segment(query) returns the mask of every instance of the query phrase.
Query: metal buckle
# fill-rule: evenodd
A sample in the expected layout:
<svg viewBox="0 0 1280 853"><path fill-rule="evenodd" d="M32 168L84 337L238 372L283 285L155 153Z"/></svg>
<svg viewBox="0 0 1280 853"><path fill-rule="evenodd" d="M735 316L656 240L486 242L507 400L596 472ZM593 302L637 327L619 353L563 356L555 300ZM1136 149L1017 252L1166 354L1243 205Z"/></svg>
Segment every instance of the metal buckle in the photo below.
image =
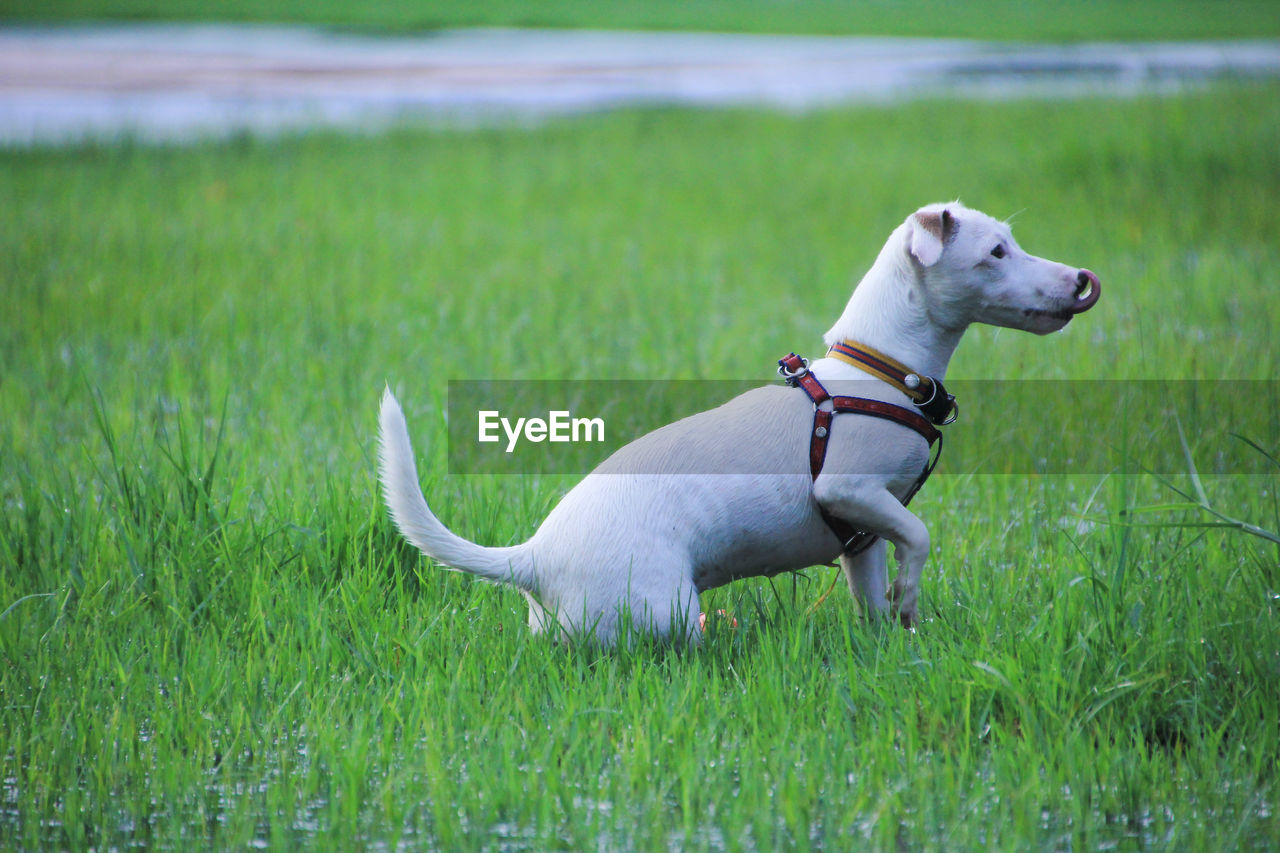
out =
<svg viewBox="0 0 1280 853"><path fill-rule="evenodd" d="M797 356L800 360L802 365L798 370L792 371L787 368L785 363L787 359L779 359L778 375L789 384L794 385L804 376L808 373L809 359Z"/></svg>
<svg viewBox="0 0 1280 853"><path fill-rule="evenodd" d="M939 426L944 426L953 423L958 417L959 407L955 400L955 396L944 391L944 399L948 407L947 414L944 419L940 421L936 420L936 415L929 413L929 407L938 400L939 390L942 386L936 379L928 377L929 385L931 393L927 400L913 400L914 404L924 412L932 422Z"/></svg>

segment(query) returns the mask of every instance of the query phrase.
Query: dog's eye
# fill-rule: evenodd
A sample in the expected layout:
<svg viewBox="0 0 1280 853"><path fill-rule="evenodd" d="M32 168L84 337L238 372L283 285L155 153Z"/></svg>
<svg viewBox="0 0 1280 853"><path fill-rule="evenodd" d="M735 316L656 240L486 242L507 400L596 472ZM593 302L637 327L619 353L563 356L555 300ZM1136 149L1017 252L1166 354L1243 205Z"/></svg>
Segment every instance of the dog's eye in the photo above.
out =
<svg viewBox="0 0 1280 853"><path fill-rule="evenodd" d="M997 259L1005 258L1006 252L1002 244L999 244L991 250L990 254Z"/></svg>

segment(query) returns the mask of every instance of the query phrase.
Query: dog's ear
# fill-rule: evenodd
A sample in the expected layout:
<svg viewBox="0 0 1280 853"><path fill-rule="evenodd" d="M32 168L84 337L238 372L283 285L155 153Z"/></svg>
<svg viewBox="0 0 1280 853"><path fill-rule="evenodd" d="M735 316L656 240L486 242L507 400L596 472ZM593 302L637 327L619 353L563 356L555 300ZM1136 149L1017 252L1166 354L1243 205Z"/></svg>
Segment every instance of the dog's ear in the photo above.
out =
<svg viewBox="0 0 1280 853"><path fill-rule="evenodd" d="M941 255L944 244L954 230L955 219L948 210L921 210L912 215L908 247L911 255L923 266L928 267L937 263Z"/></svg>

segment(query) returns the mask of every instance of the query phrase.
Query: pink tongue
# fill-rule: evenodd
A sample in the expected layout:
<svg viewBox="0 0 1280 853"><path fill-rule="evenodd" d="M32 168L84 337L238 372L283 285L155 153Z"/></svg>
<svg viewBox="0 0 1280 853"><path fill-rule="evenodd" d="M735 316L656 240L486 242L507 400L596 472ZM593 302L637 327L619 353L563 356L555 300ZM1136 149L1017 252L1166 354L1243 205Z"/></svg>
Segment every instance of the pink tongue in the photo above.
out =
<svg viewBox="0 0 1280 853"><path fill-rule="evenodd" d="M1092 272L1083 268L1080 273L1087 281L1082 293L1070 310L1072 314L1080 314L1090 309L1100 299L1101 287L1098 277Z"/></svg>

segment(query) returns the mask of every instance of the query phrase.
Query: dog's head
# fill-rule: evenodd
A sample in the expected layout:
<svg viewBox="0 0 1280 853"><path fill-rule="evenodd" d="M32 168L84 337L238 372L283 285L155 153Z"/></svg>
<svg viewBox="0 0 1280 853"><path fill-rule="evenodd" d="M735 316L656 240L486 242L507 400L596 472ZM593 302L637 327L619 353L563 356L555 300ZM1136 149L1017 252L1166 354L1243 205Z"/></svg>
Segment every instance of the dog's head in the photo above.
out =
<svg viewBox="0 0 1280 853"><path fill-rule="evenodd" d="M1101 291L1099 280L1092 272L1029 255L1016 243L1007 224L956 202L925 206L910 216L901 229L906 262L913 268L931 318L944 328L962 328L975 321L1045 334L1063 328L1075 315L1088 310L1097 302Z"/></svg>

